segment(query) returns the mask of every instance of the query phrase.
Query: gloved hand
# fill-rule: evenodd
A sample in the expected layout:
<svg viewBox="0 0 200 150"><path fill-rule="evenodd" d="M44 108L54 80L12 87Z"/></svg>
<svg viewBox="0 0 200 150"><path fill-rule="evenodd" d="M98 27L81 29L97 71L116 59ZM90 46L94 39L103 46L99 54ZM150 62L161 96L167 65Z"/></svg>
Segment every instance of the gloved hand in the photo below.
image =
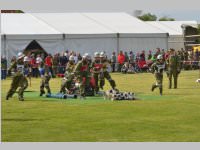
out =
<svg viewBox="0 0 200 150"><path fill-rule="evenodd" d="M177 73L180 74L181 70L179 69L177 69Z"/></svg>
<svg viewBox="0 0 200 150"><path fill-rule="evenodd" d="M167 77L169 77L169 73L170 72L166 71Z"/></svg>

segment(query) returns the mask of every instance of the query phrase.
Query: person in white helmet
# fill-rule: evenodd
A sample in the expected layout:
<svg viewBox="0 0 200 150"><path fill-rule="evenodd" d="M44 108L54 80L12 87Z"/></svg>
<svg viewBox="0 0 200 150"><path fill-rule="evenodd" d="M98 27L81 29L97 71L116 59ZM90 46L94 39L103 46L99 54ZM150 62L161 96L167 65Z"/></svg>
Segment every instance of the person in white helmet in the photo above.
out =
<svg viewBox="0 0 200 150"><path fill-rule="evenodd" d="M99 52L95 52L94 55L94 59L91 65L91 72L93 77L95 81L95 92L98 93L99 89L99 75L102 68L102 64L100 62L100 53Z"/></svg>
<svg viewBox="0 0 200 150"><path fill-rule="evenodd" d="M74 78L73 69L74 71L75 64L75 60L73 55L72 54L69 58L69 60L66 67L65 76L62 81L61 87L60 89L60 93L66 93L66 89L67 89L67 93L70 94L70 87L72 82Z"/></svg>
<svg viewBox="0 0 200 150"><path fill-rule="evenodd" d="M105 78L107 79L110 84L110 86L113 88L111 89L115 89L116 85L115 81L112 79L108 71L108 65L110 65L110 63L106 57L104 52L101 52L100 55L100 62L102 65L101 71L100 74L100 88L103 89L103 87L105 84Z"/></svg>
<svg viewBox="0 0 200 150"><path fill-rule="evenodd" d="M156 62L152 64L151 69L152 73L154 74L156 79L156 83L153 84L151 90L154 91L154 89L158 87L160 91L160 95L164 94L163 93L163 71L166 70L166 66L164 60L163 61L163 57L162 55L158 55L157 58Z"/></svg>
<svg viewBox="0 0 200 150"><path fill-rule="evenodd" d="M89 54L87 53L85 53L82 58L82 60L77 63L73 71L73 72L77 78L77 79L80 83L80 94L81 98L85 98L86 94L85 92L85 88L87 84L89 81L88 82L89 78L88 80L89 68L88 64L90 57L89 59Z"/></svg>
<svg viewBox="0 0 200 150"><path fill-rule="evenodd" d="M10 100L8 99L11 98L16 91L19 86L18 95L18 97L20 101L23 101L24 99L23 95L24 91L28 86L28 81L24 73L28 66L24 63L24 57L25 55L21 52L19 52L17 56L17 61L13 64L11 65L9 69L11 70L13 67L17 66L17 71L14 75L13 79L12 80L11 86L8 92L7 91L6 100Z"/></svg>

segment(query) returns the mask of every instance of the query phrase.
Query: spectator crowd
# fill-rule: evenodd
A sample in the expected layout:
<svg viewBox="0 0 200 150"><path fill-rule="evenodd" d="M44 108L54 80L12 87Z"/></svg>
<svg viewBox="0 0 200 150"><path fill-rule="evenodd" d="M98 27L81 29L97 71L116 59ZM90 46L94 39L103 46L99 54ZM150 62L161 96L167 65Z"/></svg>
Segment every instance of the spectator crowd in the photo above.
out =
<svg viewBox="0 0 200 150"><path fill-rule="evenodd" d="M111 56L106 55L108 60L109 58L110 64L110 71L113 72L132 73L136 73L140 72L147 71L153 62L155 62L157 56L161 54L165 60L169 57L169 52L170 51L158 48L155 50L150 50L147 52L143 50L135 53L135 51L121 51L117 54L116 52L113 52ZM75 62L76 64L80 59L81 61L82 57L80 53L73 51L65 51L62 53L57 53L53 55L51 54L46 54L45 56L45 53L39 54L30 53L25 56L24 58L24 62L26 62L30 67L31 76L36 78L40 76L44 75L44 67L48 68L51 73L51 76L54 77L64 74L67 62L69 61L69 56L74 56ZM196 50L197 51L187 50L182 49L177 51L176 52L179 57L181 61L182 70L183 69L187 70L194 69L198 69L199 67L200 55L200 51ZM7 74L10 75L15 72L16 72L16 69L8 70L8 61L5 56L1 56L1 78L2 80L6 79ZM9 60L11 64L17 61L16 56L13 56L11 60Z"/></svg>

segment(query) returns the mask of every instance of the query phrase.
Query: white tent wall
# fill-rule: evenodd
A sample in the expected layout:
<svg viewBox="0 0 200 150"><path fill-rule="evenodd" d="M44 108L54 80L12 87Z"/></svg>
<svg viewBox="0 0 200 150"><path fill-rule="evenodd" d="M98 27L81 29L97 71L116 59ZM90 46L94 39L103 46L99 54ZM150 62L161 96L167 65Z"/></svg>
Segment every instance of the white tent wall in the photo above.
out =
<svg viewBox="0 0 200 150"><path fill-rule="evenodd" d="M2 51L6 56L9 61L8 60L8 64L10 64L10 61L13 56L17 56L17 53L23 51L34 39L25 40L7 39L5 41L4 39L2 44L6 46L1 48L3 48ZM54 53L62 52L64 51L64 47L62 43L62 40L44 40L38 39L40 40L36 40L47 53L56 54Z"/></svg>
<svg viewBox="0 0 200 150"><path fill-rule="evenodd" d="M4 49L5 53L6 51L6 55L8 62L8 64L10 64L10 60L11 60L13 56L17 56L17 53L21 51L26 48L26 46L33 40L18 40L10 39L6 39L5 38L4 43L6 43Z"/></svg>
<svg viewBox="0 0 200 150"><path fill-rule="evenodd" d="M106 51L109 55L113 51L117 49L116 47L117 45L116 32L115 32L91 19L81 13L34 13L30 14L45 22L53 27L59 31L65 34L65 37L63 43L65 51L66 50L73 50L82 54L87 52L91 54L92 54L96 51Z"/></svg>
<svg viewBox="0 0 200 150"><path fill-rule="evenodd" d="M184 48L184 44L183 40L184 42L184 37L182 36L169 36L168 41L168 48L172 48L176 50L181 50L181 48Z"/></svg>
<svg viewBox="0 0 200 150"><path fill-rule="evenodd" d="M163 31L148 24L142 21L137 18L125 13L84 13L85 16L92 19L109 29L111 29L117 33L118 33L119 40L118 38L118 44L119 50L125 50L129 51L130 50L134 51L143 50L155 49L158 47L165 49L167 49L167 40L168 36L167 32Z"/></svg>
<svg viewBox="0 0 200 150"><path fill-rule="evenodd" d="M4 41L4 37L5 36L1 35L1 54L2 56L6 56L5 45L6 43Z"/></svg>
<svg viewBox="0 0 200 150"><path fill-rule="evenodd" d="M166 38L119 38L119 49L121 50L130 51L130 50L136 53L137 52L141 51L142 50L148 51L149 50L155 50L156 48L167 49L167 45Z"/></svg>
<svg viewBox="0 0 200 150"><path fill-rule="evenodd" d="M113 51L117 51L117 38L68 38L64 40L65 49L72 50L77 51L75 52L80 52L81 54L88 53L93 56L94 52L99 51L97 52L105 51L108 56L110 56L111 55Z"/></svg>
<svg viewBox="0 0 200 150"><path fill-rule="evenodd" d="M65 50L65 46L63 44L63 40L36 40L47 53L55 54L56 53L60 53L64 51Z"/></svg>

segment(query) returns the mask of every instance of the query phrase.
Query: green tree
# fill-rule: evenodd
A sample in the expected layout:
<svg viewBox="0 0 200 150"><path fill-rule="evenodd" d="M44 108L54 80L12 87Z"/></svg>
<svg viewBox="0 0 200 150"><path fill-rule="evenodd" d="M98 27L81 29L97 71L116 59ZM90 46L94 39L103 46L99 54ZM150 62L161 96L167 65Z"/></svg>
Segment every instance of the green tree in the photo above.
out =
<svg viewBox="0 0 200 150"><path fill-rule="evenodd" d="M175 21L175 19L174 18L170 18L165 16L160 18L159 17L159 21Z"/></svg>
<svg viewBox="0 0 200 150"><path fill-rule="evenodd" d="M147 13L141 16L138 16L139 19L145 21L156 21L157 20L157 16L153 14L149 13Z"/></svg>

